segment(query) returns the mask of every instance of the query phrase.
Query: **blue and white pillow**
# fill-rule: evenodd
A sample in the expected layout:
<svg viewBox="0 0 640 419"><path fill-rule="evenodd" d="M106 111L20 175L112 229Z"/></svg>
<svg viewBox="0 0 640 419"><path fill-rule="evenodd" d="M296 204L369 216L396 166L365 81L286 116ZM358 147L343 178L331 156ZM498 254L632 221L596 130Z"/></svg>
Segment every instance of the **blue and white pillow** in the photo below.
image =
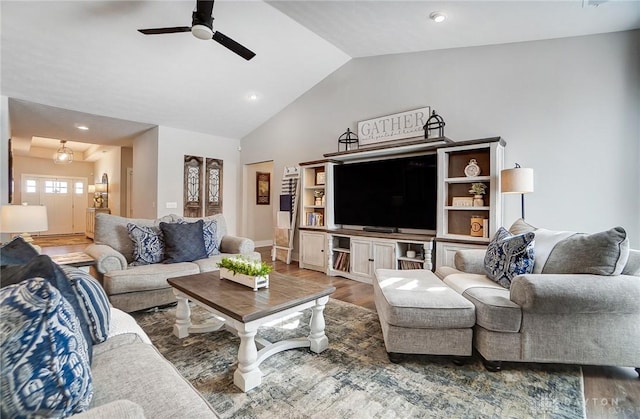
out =
<svg viewBox="0 0 640 419"><path fill-rule="evenodd" d="M535 232L529 232L518 235L513 235L507 230L501 227L496 233L488 246L484 261L485 269L488 277L509 290L512 279L516 276L533 272L534 262L534 244Z"/></svg>
<svg viewBox="0 0 640 419"><path fill-rule="evenodd" d="M87 410L94 394L87 342L82 332L80 322L70 304L53 285L43 278L32 278L0 289L0 328L2 335L0 350L2 354L0 368L2 387L0 417L65 417Z"/></svg>
<svg viewBox="0 0 640 419"><path fill-rule="evenodd" d="M159 227L151 226L140 226L132 223L128 223L127 228L130 237L133 243L133 259L132 266L146 265L150 264L161 263L165 257L165 248L162 232Z"/></svg>
<svg viewBox="0 0 640 419"><path fill-rule="evenodd" d="M213 219L208 220L204 220L203 229L203 236L205 245L205 249L208 256L218 255L220 252L218 247L217 236L217 222Z"/></svg>
<svg viewBox="0 0 640 419"><path fill-rule="evenodd" d="M93 344L97 344L105 341L108 337L111 318L111 308L108 297L100 284L89 274L77 268L62 265L61 267L69 280L80 304L80 315L84 316L85 320L89 326Z"/></svg>

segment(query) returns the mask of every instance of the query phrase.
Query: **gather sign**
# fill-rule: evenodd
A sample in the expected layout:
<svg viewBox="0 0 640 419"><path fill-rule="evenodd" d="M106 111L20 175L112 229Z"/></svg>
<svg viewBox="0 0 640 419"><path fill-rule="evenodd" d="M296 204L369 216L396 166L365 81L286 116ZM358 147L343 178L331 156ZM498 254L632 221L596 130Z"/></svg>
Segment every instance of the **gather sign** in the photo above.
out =
<svg viewBox="0 0 640 419"><path fill-rule="evenodd" d="M358 137L360 145L365 145L394 140L409 138L418 136L424 132L423 128L429 118L430 112L430 107L423 107L423 108L412 110L358 122Z"/></svg>

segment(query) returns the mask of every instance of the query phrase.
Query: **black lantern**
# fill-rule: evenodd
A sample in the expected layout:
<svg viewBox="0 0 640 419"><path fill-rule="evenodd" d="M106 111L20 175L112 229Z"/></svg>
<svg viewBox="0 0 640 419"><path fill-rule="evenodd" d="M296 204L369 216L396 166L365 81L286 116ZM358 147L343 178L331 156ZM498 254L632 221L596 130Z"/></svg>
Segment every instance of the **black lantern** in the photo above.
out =
<svg viewBox="0 0 640 419"><path fill-rule="evenodd" d="M359 148L359 141L357 135L348 128L338 139L338 152L340 152L341 145L344 144L345 148L343 151L348 151L354 149Z"/></svg>
<svg viewBox="0 0 640 419"><path fill-rule="evenodd" d="M445 123L442 117L437 114L435 110L434 110L429 118L423 128L425 132L424 137L425 139L432 138L440 138L444 137L444 129ZM437 135L431 135L434 130L437 130Z"/></svg>

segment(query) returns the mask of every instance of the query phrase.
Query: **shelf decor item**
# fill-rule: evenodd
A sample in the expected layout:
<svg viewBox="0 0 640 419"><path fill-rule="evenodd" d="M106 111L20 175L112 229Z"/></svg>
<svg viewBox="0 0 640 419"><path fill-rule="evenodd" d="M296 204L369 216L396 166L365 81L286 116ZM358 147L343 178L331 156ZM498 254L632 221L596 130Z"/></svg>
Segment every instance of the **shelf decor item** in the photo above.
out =
<svg viewBox="0 0 640 419"><path fill-rule="evenodd" d="M482 237L484 236L484 232L483 226L484 228L483 217L481 216L473 215L471 216L470 225L470 235L473 237Z"/></svg>
<svg viewBox="0 0 640 419"><path fill-rule="evenodd" d="M325 191L321 189L314 191L314 195L315 205L318 206L322 206L324 203L324 199Z"/></svg>
<svg viewBox="0 0 640 419"><path fill-rule="evenodd" d="M524 194L534 192L534 182L533 169L529 168L523 168L516 162L515 168L502 170L501 173L501 192L504 194L514 194L518 193L521 194L521 218L525 219L525 213Z"/></svg>
<svg viewBox="0 0 640 419"><path fill-rule="evenodd" d="M452 197L452 206L455 207L472 207L474 198L470 197Z"/></svg>
<svg viewBox="0 0 640 419"><path fill-rule="evenodd" d="M484 206L483 196L486 192L486 185L479 183L473 183L469 192L474 195L473 200L473 207L479 207Z"/></svg>
<svg viewBox="0 0 640 419"><path fill-rule="evenodd" d="M256 291L260 288L268 288L269 284L269 274L272 270L272 267L264 262L258 261L254 261L239 257L224 257L217 265L220 269L220 278L233 281L249 287Z"/></svg>
<svg viewBox="0 0 640 419"><path fill-rule="evenodd" d="M433 138L437 138L439 139L444 137L444 129L445 123L442 117L433 110L429 118L426 123L423 127L424 131L424 139ZM434 135L433 131L437 131Z"/></svg>
<svg viewBox="0 0 640 419"><path fill-rule="evenodd" d="M351 131L348 127L347 129L343 134L339 136L338 141L338 152L343 151L347 151L357 149L359 148L359 140L357 134ZM344 150L341 150L341 147L344 143Z"/></svg>
<svg viewBox="0 0 640 419"><path fill-rule="evenodd" d="M464 170L465 176L470 177L480 176L481 170L477 163L476 159L470 159L470 160L468 164L465 168Z"/></svg>

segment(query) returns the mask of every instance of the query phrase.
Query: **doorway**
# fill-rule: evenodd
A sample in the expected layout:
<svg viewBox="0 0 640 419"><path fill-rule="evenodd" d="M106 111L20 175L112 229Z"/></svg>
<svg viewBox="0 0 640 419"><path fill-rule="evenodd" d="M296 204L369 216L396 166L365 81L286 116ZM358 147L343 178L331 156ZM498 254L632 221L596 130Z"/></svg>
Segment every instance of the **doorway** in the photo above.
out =
<svg viewBox="0 0 640 419"><path fill-rule="evenodd" d="M271 246L273 244L274 224L274 196L278 196L275 189L280 187L280 179L274 179L274 165L273 161L262 162L244 165L243 172L243 194L242 235L253 240L257 247ZM269 194L268 205L263 197L258 200L258 181L259 177L258 173L260 173L260 182L264 182L264 174L269 173Z"/></svg>
<svg viewBox="0 0 640 419"><path fill-rule="evenodd" d="M48 230L39 234L46 235L73 234L84 233L86 220L87 194L87 178L58 176L52 175L33 175L23 174L21 179L22 185L22 201L30 205L43 205L47 206Z"/></svg>

